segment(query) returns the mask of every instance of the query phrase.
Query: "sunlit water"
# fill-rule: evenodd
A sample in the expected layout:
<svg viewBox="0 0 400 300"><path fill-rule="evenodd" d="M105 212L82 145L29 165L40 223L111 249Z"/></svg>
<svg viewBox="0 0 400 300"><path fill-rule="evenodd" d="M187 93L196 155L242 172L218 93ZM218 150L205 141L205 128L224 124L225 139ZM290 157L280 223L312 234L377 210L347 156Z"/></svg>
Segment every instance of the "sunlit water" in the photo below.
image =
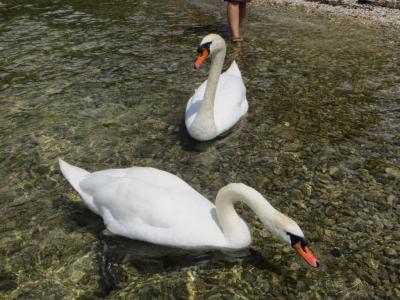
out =
<svg viewBox="0 0 400 300"><path fill-rule="evenodd" d="M207 76L208 62L199 72L192 69L198 43L205 34L216 31L228 39L224 3L220 1L80 1L0 1L0 298L41 299L93 299L97 297L139 299L259 299L284 298L303 299L352 298L400 298L399 279L400 229L399 225L400 85L400 36L393 30L359 26L355 23L322 19L281 8L251 9L245 32L246 42L239 46L228 45L226 66L234 59L238 61L247 86L250 111L241 126L229 136L212 143L197 144L188 137L182 125L185 105L194 90ZM220 187L230 182L243 182L259 190L279 209L297 220L310 240L312 249L321 261L320 269L311 269L287 246L272 237L251 211L242 206L237 207L251 226L254 239L251 249L239 253L195 252L166 248L104 235L102 220L86 209L58 170L57 157L90 170L137 165L157 167L179 175L212 201Z"/></svg>

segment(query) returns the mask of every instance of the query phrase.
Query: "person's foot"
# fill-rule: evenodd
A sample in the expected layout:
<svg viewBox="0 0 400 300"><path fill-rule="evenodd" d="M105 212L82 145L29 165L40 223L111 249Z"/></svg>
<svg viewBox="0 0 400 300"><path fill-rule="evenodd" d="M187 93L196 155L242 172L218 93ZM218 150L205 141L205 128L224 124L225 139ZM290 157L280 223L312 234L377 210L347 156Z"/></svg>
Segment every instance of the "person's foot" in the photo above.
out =
<svg viewBox="0 0 400 300"><path fill-rule="evenodd" d="M239 37L232 37L231 40L232 44L233 43L243 42L243 38Z"/></svg>

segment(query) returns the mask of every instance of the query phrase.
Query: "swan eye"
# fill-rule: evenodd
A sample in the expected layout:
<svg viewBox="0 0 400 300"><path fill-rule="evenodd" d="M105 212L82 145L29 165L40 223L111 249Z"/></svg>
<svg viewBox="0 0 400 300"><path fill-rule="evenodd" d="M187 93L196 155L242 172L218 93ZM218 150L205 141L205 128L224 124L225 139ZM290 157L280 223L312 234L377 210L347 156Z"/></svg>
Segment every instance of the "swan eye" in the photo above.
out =
<svg viewBox="0 0 400 300"><path fill-rule="evenodd" d="M289 235L292 247L299 242L301 243L302 248L304 248L308 243L308 241L303 237L298 236L289 232L286 232L287 235Z"/></svg>
<svg viewBox="0 0 400 300"><path fill-rule="evenodd" d="M204 49L205 49L209 52L207 53L210 53L210 46L212 42L209 42L205 43L199 46L197 50L197 53L201 54L203 50Z"/></svg>

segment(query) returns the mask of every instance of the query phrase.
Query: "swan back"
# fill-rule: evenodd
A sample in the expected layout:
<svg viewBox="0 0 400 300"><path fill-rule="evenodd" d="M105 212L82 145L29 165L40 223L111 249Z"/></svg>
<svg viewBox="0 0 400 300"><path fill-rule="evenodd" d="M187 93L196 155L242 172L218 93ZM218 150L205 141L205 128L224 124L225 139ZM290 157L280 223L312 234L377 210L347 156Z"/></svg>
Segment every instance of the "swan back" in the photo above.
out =
<svg viewBox="0 0 400 300"><path fill-rule="evenodd" d="M59 163L61 171L64 176L76 191L78 192L85 203L90 209L92 211L97 214L100 214L98 207L94 204L92 196L86 192L81 188L80 183L89 176L91 176L89 172L83 169L69 164L61 159L59 159Z"/></svg>
<svg viewBox="0 0 400 300"><path fill-rule="evenodd" d="M238 78L242 78L242 76L238 66L235 60L231 63L231 65L225 72L226 75L230 75L240 77Z"/></svg>
<svg viewBox="0 0 400 300"><path fill-rule="evenodd" d="M102 217L108 230L115 234L152 243L186 248L213 247L228 247L226 240L218 224L214 205L184 181L171 173L148 167L135 167L124 169L111 169L91 173L60 160L61 171L73 187L81 196L85 204L94 212Z"/></svg>

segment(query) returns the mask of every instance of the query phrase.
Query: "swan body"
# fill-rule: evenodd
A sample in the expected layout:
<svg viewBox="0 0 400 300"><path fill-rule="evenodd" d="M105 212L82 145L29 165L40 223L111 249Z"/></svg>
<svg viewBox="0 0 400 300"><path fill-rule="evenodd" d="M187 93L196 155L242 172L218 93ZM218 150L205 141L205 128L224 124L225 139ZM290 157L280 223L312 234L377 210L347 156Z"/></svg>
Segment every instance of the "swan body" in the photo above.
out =
<svg viewBox="0 0 400 300"><path fill-rule="evenodd" d="M304 235L298 225L291 219L273 208L263 196L252 188L240 183L231 183L221 189L218 193L215 206L208 200L180 178L170 173L158 169L147 167L134 167L123 169L110 169L91 173L87 171L69 164L60 159L59 162L62 173L81 197L90 210L102 217L108 230L115 234L156 244L186 248L223 248L238 249L247 247L251 242L251 236L247 224L239 217L234 208L234 202L242 201L249 205L256 213L271 232L289 244L293 243L292 236L306 243Z"/></svg>
<svg viewBox="0 0 400 300"><path fill-rule="evenodd" d="M205 37L200 44L199 51L202 53L195 65L197 69L205 58L210 55L212 60L208 79L200 85L188 102L186 107L185 124L190 135L195 139L201 141L205 141L210 140L224 133L233 127L248 111L248 103L246 97L246 89L237 63L234 60L231 65L225 72L221 74L226 51L226 47L224 39L216 34L210 34Z"/></svg>

